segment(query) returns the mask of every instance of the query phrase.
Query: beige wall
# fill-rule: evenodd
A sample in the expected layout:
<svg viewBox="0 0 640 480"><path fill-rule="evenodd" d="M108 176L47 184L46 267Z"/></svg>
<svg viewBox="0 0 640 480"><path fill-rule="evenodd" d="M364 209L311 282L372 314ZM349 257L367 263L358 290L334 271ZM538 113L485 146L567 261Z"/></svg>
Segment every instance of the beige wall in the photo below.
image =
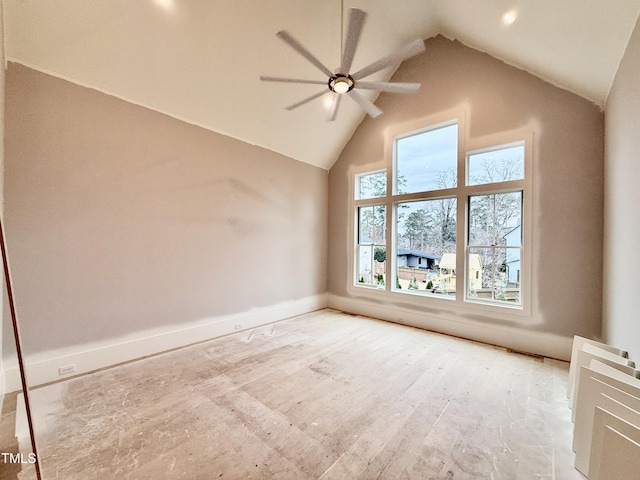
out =
<svg viewBox="0 0 640 480"><path fill-rule="evenodd" d="M276 154L12 63L7 73L6 188L6 220L15 287L25 351L30 354L117 338L160 327L186 324L326 293L327 209L327 172Z"/></svg>
<svg viewBox="0 0 640 480"><path fill-rule="evenodd" d="M359 305L368 313L374 305L398 309L398 315L388 314L389 319L403 321L401 317L408 312L419 316L448 317L460 322L456 334L498 343L499 330L508 331L511 339L520 331L533 331L563 337L600 335L602 271L603 183L603 114L597 106L581 98L459 43L439 36L425 42L427 52L404 63L395 75L394 80L419 81L423 85L416 95L381 95L376 103L385 113L376 119L365 118L329 174L329 292L334 304L348 300L350 305ZM399 124L460 107L466 109L471 140L515 129L525 129L533 133L533 211L531 316L503 315L499 318L489 314L456 310L446 302L424 299L420 307L400 293L382 293L374 298L348 286L353 281L348 262L353 243L347 227L353 218L348 197L354 171L380 167L385 161L385 133Z"/></svg>
<svg viewBox="0 0 640 480"><path fill-rule="evenodd" d="M628 350L636 362L640 361L640 297L638 290L640 281L640 138L640 22L635 28L620 65L606 105L605 128L606 139L605 162L605 235L604 262L605 276L604 317L603 328L606 341Z"/></svg>

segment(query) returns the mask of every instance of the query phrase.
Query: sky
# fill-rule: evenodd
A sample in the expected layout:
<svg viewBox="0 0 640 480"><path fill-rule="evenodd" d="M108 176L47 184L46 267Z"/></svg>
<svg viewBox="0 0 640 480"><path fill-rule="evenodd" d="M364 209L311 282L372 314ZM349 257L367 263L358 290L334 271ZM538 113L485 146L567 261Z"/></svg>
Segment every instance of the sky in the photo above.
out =
<svg viewBox="0 0 640 480"><path fill-rule="evenodd" d="M437 179L440 172L451 171L455 172L457 167L458 131L458 125L454 124L431 130L397 140L396 160L398 172L406 181L406 185L402 189L401 193L412 193L423 191L436 190L440 188L437 184ZM449 186L455 188L455 184Z"/></svg>
<svg viewBox="0 0 640 480"><path fill-rule="evenodd" d="M416 134L397 140L396 161L398 173L406 180L406 184L399 193L414 193L441 189L443 185L438 185L438 176L446 171L450 173L450 181L445 187L456 187L456 177L458 153L458 127L456 123ZM498 176L494 181L499 181L524 178L524 148L523 144L499 147L493 150L469 153L468 164L470 185L485 183L477 181L478 177L485 176L485 166L488 162L493 164L497 168ZM502 176L505 171L501 166L503 162L511 163L515 162L518 168L512 169L507 177Z"/></svg>

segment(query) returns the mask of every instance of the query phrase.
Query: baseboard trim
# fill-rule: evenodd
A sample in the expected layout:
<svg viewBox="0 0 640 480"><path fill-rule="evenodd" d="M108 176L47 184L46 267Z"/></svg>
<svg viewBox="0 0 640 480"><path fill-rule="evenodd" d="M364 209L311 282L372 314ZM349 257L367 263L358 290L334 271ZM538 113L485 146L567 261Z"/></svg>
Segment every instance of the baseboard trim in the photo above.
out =
<svg viewBox="0 0 640 480"><path fill-rule="evenodd" d="M88 345L81 345L71 349L46 351L35 356L27 356L25 360L28 383L30 388L142 358L245 330L254 328L298 315L326 308L328 304L327 294L322 294L266 307L256 308L246 312L212 318L197 324L174 326L160 330L138 332L134 337ZM20 371L16 367L4 370L4 381L0 386L7 392L21 390ZM58 369L68 365L75 365L75 372L65 375L60 375ZM238 324L243 325L236 330Z"/></svg>
<svg viewBox="0 0 640 480"><path fill-rule="evenodd" d="M570 361L573 338L501 325L487 324L450 315L446 316L436 316L406 308L390 305L369 302L365 300L329 295L328 300L329 308L366 316L423 329L455 336L515 350L566 361Z"/></svg>

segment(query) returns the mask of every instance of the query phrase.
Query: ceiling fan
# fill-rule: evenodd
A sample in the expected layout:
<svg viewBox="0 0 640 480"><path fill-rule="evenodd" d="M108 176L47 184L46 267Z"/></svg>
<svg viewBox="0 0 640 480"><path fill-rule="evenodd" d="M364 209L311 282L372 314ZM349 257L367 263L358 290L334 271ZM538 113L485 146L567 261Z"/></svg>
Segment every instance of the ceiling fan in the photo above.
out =
<svg viewBox="0 0 640 480"><path fill-rule="evenodd" d="M313 100L323 95L328 91L333 92L333 100L328 121L335 120L342 97L346 95L354 101L368 114L372 117L376 117L383 112L369 100L356 90L361 89L397 93L411 93L416 91L420 88L420 83L409 83L370 81L361 80L385 68L396 65L405 59L421 53L425 49L423 40L417 39L392 53L353 73L350 72L353 60L367 15L364 11L354 8L350 8L347 31L341 58L341 65L333 72L323 64L298 41L287 32L283 30L278 32L277 36L324 73L328 80L313 80L265 76L260 76L261 81L310 84L327 85L325 89L313 95L286 107L287 110L292 110Z"/></svg>

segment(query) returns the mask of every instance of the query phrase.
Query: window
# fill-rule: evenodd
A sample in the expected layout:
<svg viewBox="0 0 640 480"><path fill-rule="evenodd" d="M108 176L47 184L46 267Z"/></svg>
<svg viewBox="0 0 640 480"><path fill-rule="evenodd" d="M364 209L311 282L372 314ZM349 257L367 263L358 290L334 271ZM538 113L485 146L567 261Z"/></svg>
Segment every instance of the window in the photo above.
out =
<svg viewBox="0 0 640 480"><path fill-rule="evenodd" d="M386 239L386 205L380 203L380 197L387 197L387 170L380 170L356 175L355 190L355 199L360 204L357 208L357 237L355 257L355 284L359 286L372 287L384 290L386 277L386 254L387 250Z"/></svg>
<svg viewBox="0 0 640 480"><path fill-rule="evenodd" d="M433 128L397 139L395 143L396 173L394 177L395 181L395 192L399 194L438 190L457 186L457 163L458 127L456 123Z"/></svg>
<svg viewBox="0 0 640 480"><path fill-rule="evenodd" d="M507 133L484 143L477 139L473 140L474 148L464 148L468 140L460 137L464 131L457 120L450 120L417 130L402 132L390 139L391 188L387 188L387 170L361 173L355 176L356 251L354 256L355 286L377 287L393 294L412 295L415 299L411 302L452 301L475 308L508 307L525 310L526 297L521 285L529 276L530 254L527 250L530 218L530 184L527 146L530 139L529 132Z"/></svg>
<svg viewBox="0 0 640 480"><path fill-rule="evenodd" d="M359 175L356 178L356 199L369 199L382 197L386 196L386 171L381 171Z"/></svg>
<svg viewBox="0 0 640 480"><path fill-rule="evenodd" d="M397 137L394 143L394 170L395 200L410 195L417 200L394 202L396 243L395 290L427 295L456 296L456 271L455 258L457 235L457 198L453 196L442 196L442 192L456 188L458 184L458 121L449 121L431 127ZM453 265L441 265L443 259L449 262L452 258Z"/></svg>
<svg viewBox="0 0 640 480"><path fill-rule="evenodd" d="M358 234L356 262L356 280L359 285L364 286L374 286L378 288L384 288L385 284L386 270L386 208L383 204L373 206L358 207Z"/></svg>
<svg viewBox="0 0 640 480"><path fill-rule="evenodd" d="M455 267L457 198L443 198L409 202L400 202L396 204L396 249L397 253L395 289L410 291L414 293L455 295ZM453 267L443 267L441 258L453 257Z"/></svg>
<svg viewBox="0 0 640 480"><path fill-rule="evenodd" d="M506 193L470 196L469 201L469 233L467 263L467 269L470 279L467 285L467 297L497 302L507 302L519 305L521 301L520 286L522 235L521 223L522 213L522 191Z"/></svg>
<svg viewBox="0 0 640 480"><path fill-rule="evenodd" d="M504 146L499 148L469 153L467 157L467 185L478 185L524 179L524 144L518 144L513 146Z"/></svg>

